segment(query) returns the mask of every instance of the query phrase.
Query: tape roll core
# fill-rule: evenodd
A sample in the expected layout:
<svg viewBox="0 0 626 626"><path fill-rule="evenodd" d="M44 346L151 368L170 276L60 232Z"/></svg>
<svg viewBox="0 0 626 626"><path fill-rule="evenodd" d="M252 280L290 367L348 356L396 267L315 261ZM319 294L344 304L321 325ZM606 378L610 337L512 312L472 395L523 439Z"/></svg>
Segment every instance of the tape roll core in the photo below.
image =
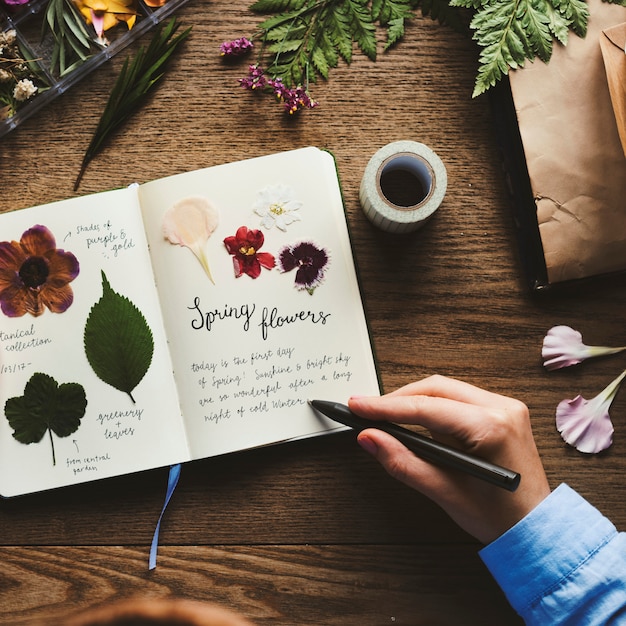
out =
<svg viewBox="0 0 626 626"><path fill-rule="evenodd" d="M411 141L399 141L388 144L376 152L367 165L361 184L360 199L363 210L372 223L385 231L400 233L411 232L422 226L433 214L441 204L447 187L447 173L444 165L436 154L429 148L423 144Z"/></svg>

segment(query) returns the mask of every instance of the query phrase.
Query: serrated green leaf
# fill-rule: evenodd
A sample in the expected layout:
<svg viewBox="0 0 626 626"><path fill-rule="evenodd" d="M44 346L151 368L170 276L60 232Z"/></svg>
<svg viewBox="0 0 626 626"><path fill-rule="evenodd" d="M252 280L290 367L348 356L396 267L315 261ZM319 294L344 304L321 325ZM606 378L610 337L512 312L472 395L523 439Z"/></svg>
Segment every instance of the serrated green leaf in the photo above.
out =
<svg viewBox="0 0 626 626"><path fill-rule="evenodd" d="M141 381L148 370L153 357L154 345L152 333L143 315L129 299L117 293L111 288L104 272L102 274L103 296L92 308L86 323L84 333L84 345L87 358L95 374L104 382L119 390L128 394L134 402L132 392Z"/></svg>
<svg viewBox="0 0 626 626"><path fill-rule="evenodd" d="M546 15L548 18L548 25L551 33L554 38L563 45L567 45L569 34L570 23L549 1L546 5Z"/></svg>
<svg viewBox="0 0 626 626"><path fill-rule="evenodd" d="M311 59L314 67L317 71L324 79L328 78L329 67L324 53L321 48L317 47L313 51Z"/></svg>
<svg viewBox="0 0 626 626"><path fill-rule="evenodd" d="M386 50L399 41L404 35L405 30L404 27L404 18L397 18L390 21L388 27L388 36L387 41L384 48Z"/></svg>
<svg viewBox="0 0 626 626"><path fill-rule="evenodd" d="M296 51L300 49L302 45L302 40L283 40L274 42L267 47L268 51L274 53L284 53Z"/></svg>
<svg viewBox="0 0 626 626"><path fill-rule="evenodd" d="M54 445L52 433L60 437L67 437L77 430L85 413L87 401L84 389L79 383L64 383L59 385L53 377L42 373L36 373L31 376L25 387L23 396L10 398L5 402L4 413L13 431L13 437L22 444L38 443L48 431L52 450L53 465L56 464Z"/></svg>
<svg viewBox="0 0 626 626"><path fill-rule="evenodd" d="M589 11L587 3L583 0L554 0L553 5L567 21L570 29L581 38L586 36L589 15Z"/></svg>

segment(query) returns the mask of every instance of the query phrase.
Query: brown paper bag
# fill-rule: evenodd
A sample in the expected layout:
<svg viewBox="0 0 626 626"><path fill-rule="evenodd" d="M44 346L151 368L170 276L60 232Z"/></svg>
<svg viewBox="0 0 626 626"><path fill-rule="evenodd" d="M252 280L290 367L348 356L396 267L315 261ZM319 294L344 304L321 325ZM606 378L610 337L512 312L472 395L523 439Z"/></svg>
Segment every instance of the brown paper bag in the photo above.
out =
<svg viewBox="0 0 626 626"><path fill-rule="evenodd" d="M602 31L600 37L600 45L603 57L611 99L623 151L626 157L626 22Z"/></svg>
<svg viewBox="0 0 626 626"><path fill-rule="evenodd" d="M567 46L556 46L549 64L536 61L510 73L510 83L534 200L549 284L626 270L626 160L617 129L599 42L601 32L626 21L626 8L598 0L589 0L589 28L585 39L570 35Z"/></svg>

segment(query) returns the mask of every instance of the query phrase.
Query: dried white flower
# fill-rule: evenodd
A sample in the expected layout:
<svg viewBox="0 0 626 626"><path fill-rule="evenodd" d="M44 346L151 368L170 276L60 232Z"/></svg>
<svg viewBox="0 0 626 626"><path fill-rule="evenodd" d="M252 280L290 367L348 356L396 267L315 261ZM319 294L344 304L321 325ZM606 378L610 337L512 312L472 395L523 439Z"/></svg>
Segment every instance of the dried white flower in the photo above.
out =
<svg viewBox="0 0 626 626"><path fill-rule="evenodd" d="M16 85L14 89L13 96L16 101L26 101L31 97L37 92L37 88L30 79L21 79Z"/></svg>

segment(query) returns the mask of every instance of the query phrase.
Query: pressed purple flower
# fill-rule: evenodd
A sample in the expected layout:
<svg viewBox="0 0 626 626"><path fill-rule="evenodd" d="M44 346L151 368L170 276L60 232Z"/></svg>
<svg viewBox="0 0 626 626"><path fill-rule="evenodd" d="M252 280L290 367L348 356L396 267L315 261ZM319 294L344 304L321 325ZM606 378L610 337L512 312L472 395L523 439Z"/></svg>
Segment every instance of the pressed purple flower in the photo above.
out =
<svg viewBox="0 0 626 626"><path fill-rule="evenodd" d="M264 74L264 69L257 64L249 65L248 72L249 70L248 76L240 79L239 80L240 85L245 89L253 90L262 89L267 85L267 80Z"/></svg>
<svg viewBox="0 0 626 626"><path fill-rule="evenodd" d="M544 361L544 367L549 370L553 370L578 364L588 358L613 354L626 350L626 347L614 347L588 346L583 343L581 333L566 325L558 325L550 329L544 338L542 348L542 357Z"/></svg>
<svg viewBox="0 0 626 626"><path fill-rule="evenodd" d="M10 317L20 317L28 313L36 317L42 315L46 308L55 313L65 312L73 302L73 291L70 283L78 276L80 268L79 263L75 256L70 252L57 248L55 237L49 229L42 225L35 225L23 233L19 242L13 241L0 242L0 307L3 313Z"/></svg>
<svg viewBox="0 0 626 626"><path fill-rule="evenodd" d="M249 52L254 46L253 42L245 37L242 37L234 40L222 43L220 47L220 55L228 57L236 57L241 56Z"/></svg>
<svg viewBox="0 0 626 626"><path fill-rule="evenodd" d="M556 426L564 441L584 453L597 453L608 448L612 443L612 437L614 430L609 413L609 408L618 391L620 384L626 376L626 369L600 393L591 400L587 400L580 395L570 400L562 400L556 408Z"/></svg>
<svg viewBox="0 0 626 626"><path fill-rule="evenodd" d="M311 242L305 241L283 247L278 254L278 263L279 269L283 272L288 272L297 268L295 279L295 284L296 288L307 291L311 294L319 286L323 279L329 261L329 257L326 250L317 246Z"/></svg>

